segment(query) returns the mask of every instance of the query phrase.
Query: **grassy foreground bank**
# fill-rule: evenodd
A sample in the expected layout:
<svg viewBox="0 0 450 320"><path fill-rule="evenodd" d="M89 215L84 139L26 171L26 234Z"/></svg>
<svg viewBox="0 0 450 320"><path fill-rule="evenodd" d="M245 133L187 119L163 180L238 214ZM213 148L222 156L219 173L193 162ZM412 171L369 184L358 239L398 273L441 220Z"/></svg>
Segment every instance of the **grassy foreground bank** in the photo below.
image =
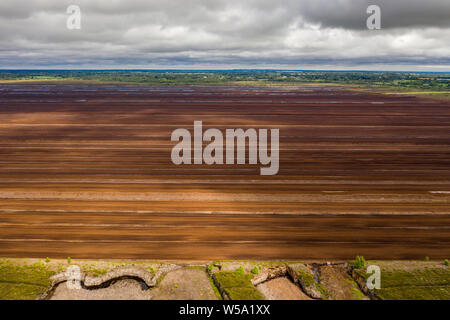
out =
<svg viewBox="0 0 450 320"><path fill-rule="evenodd" d="M195 268L201 270L208 276L212 288L219 298L225 297L234 300L262 300L266 298L260 291L260 286L251 283L265 272L271 272L285 266L295 270L297 280L292 280L287 273L279 276L294 282L305 295L314 299L350 299L354 300L369 299L394 300L450 300L450 269L447 261L364 261L361 265L361 261L336 262L329 264L323 262L273 261L217 261L182 265L186 268ZM70 265L77 265L87 274L94 277L103 275L110 271L122 266L134 266L144 269L151 274L155 274L160 267L167 262L117 260L107 261L77 260L26 259L6 259L0 259L0 300L32 300L42 298L42 294L50 288L52 282L50 277L58 273L64 272ZM365 272L368 265L378 265L381 270L381 289L365 292L361 285L361 279L367 279L370 275ZM157 280L156 288L163 279L164 275ZM317 288L318 297L311 293Z"/></svg>

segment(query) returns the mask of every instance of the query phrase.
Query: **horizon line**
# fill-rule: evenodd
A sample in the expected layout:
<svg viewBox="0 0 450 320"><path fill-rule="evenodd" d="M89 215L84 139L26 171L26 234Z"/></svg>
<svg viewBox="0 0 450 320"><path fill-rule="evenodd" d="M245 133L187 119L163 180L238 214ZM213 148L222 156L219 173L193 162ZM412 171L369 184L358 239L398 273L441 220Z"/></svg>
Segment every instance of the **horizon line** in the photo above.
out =
<svg viewBox="0 0 450 320"><path fill-rule="evenodd" d="M171 68L157 68L153 69L139 68L121 68L101 69L103 68L95 69L79 69L71 68L73 69L45 68L38 68L34 69L26 68L0 68L0 72L9 71L144 71L155 72L159 71L172 72L178 71L191 72L213 72L236 71L267 71L302 72L358 72L365 73L363 72L372 73L382 72L391 73L450 73L450 71L430 71L422 70L418 71L410 70L384 70L348 69L288 69L266 68L261 69L255 68L241 68L219 69L193 69Z"/></svg>

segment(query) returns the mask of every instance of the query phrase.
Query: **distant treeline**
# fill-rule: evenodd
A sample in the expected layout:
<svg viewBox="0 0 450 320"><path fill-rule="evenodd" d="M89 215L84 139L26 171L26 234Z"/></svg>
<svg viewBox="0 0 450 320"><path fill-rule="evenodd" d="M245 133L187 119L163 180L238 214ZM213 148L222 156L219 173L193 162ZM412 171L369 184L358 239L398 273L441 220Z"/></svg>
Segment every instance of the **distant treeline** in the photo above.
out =
<svg viewBox="0 0 450 320"><path fill-rule="evenodd" d="M299 71L251 70L207 71L157 70L119 70L115 71L91 70L64 71L44 70L0 70L0 80L83 80L103 82L121 82L155 84L224 84L234 82L254 82L263 84L278 83L301 83L308 82L365 85L385 87L412 88L436 91L448 91L450 87L450 73L425 73L403 72L367 72Z"/></svg>

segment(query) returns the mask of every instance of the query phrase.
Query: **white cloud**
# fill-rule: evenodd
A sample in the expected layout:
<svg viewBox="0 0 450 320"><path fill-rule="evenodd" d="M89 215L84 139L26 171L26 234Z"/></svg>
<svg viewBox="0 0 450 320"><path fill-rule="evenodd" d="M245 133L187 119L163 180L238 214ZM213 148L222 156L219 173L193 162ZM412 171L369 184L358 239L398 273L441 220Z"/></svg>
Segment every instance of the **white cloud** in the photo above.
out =
<svg viewBox="0 0 450 320"><path fill-rule="evenodd" d="M248 1L224 0L80 0L76 1L56 0L2 0L0 4L0 68L37 67L119 68L124 67L149 68L186 67L197 68L232 67L331 68L403 69L450 70L450 0L398 0L394 1L382 0L374 1L358 0L252 0ZM383 30L371 31L364 29L368 3L381 5ZM82 30L66 30L66 7L74 2L81 6L82 14Z"/></svg>

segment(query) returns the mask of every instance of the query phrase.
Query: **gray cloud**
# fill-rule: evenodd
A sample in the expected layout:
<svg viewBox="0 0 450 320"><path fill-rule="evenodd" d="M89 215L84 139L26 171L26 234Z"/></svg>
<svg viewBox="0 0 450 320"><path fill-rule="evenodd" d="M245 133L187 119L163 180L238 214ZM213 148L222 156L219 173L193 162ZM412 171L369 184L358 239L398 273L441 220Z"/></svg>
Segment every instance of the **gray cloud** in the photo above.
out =
<svg viewBox="0 0 450 320"><path fill-rule="evenodd" d="M315 23L319 23L326 27L339 27L353 29L362 29L366 28L366 20L363 14L369 5L378 5L382 11L382 25L384 29L396 28L419 27L450 27L450 1L442 0L428 0L424 1L410 0L343 0L336 1L322 0L314 1L299 1L299 9L301 13L307 20Z"/></svg>
<svg viewBox="0 0 450 320"><path fill-rule="evenodd" d="M193 68L256 67L300 68L309 67L324 68L411 69L450 70L450 0L371 0L248 0L190 0L76 0L2 0L0 4L0 68L32 67L83 68L146 68L189 67ZM366 9L369 4L379 4L382 10L382 30L370 31L365 28L366 18ZM69 4L79 4L82 11L82 30L66 30L66 9Z"/></svg>

